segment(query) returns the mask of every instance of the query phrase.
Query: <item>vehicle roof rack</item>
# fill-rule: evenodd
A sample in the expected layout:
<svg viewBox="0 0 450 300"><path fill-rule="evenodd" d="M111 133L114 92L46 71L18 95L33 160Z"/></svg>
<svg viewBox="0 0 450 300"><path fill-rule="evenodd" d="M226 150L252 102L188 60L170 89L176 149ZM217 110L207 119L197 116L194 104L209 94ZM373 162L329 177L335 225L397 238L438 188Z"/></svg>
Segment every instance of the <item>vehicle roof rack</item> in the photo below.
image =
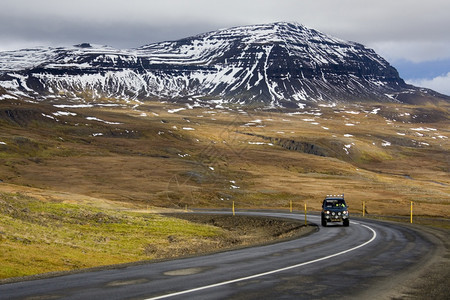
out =
<svg viewBox="0 0 450 300"><path fill-rule="evenodd" d="M344 198L344 194L340 194L336 195L326 195L327 198L338 197Z"/></svg>

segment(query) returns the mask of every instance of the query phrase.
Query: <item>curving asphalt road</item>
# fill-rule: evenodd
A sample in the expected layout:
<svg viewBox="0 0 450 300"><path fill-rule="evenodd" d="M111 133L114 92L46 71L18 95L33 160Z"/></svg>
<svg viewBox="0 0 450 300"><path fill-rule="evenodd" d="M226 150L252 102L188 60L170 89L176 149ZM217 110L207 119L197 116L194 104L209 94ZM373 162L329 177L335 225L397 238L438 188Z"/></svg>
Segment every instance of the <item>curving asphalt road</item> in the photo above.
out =
<svg viewBox="0 0 450 300"><path fill-rule="evenodd" d="M326 299L343 297L347 299L365 297L378 298L396 287L404 276L428 260L433 253L434 246L425 236L409 227L365 219L352 220L349 227L336 226L320 227L319 231L306 237L274 244L230 251L203 256L130 266L124 266L112 269L67 275L51 278L0 285L0 299L137 299ZM286 218L303 219L304 215L277 213L250 212L244 214L259 215L267 215ZM315 223L320 223L319 216L310 215L309 220Z"/></svg>

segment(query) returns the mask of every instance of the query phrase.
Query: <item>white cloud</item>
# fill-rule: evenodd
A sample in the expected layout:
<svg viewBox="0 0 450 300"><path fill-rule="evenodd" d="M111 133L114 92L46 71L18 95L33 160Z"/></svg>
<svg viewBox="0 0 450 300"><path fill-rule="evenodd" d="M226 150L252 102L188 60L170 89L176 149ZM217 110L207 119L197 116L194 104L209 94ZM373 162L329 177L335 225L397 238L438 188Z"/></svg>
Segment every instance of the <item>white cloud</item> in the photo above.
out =
<svg viewBox="0 0 450 300"><path fill-rule="evenodd" d="M401 59L415 63L430 61L449 59L450 57L450 40L436 40L432 41L418 40L401 41L392 39L394 40L380 42L370 43L370 41L367 45L375 50L381 56L389 61L395 61Z"/></svg>
<svg viewBox="0 0 450 300"><path fill-rule="evenodd" d="M422 79L406 80L407 83L411 84L416 86L429 88L438 92L446 95L450 95L450 73L449 71L446 75L442 75L431 79Z"/></svg>

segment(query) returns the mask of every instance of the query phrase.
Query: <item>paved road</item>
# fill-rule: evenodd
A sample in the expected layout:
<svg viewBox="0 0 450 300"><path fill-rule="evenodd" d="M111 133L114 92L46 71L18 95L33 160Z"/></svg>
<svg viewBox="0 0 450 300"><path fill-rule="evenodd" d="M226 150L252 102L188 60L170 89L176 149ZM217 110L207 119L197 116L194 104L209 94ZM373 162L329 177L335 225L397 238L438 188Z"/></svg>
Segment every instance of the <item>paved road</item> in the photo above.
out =
<svg viewBox="0 0 450 300"><path fill-rule="evenodd" d="M349 227L335 226L321 227L318 232L302 238L270 245L224 252L210 255L85 273L80 273L45 279L0 285L0 299L56 299L60 298L69 299L319 299L344 297L348 298L366 296L377 297L395 287L407 273L415 269L430 258L434 245L421 234L409 227L374 221L353 219ZM276 213L269 213L273 216L302 219L303 215ZM309 220L315 223L320 223L319 216L309 216ZM267 213L252 213L262 215Z"/></svg>

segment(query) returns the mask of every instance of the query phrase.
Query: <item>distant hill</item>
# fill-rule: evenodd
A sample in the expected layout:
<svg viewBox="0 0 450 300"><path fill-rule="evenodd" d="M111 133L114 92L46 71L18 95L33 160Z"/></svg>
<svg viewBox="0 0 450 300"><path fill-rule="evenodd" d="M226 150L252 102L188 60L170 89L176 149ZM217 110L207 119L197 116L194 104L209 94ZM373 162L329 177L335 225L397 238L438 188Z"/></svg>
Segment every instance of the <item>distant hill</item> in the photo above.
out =
<svg viewBox="0 0 450 300"><path fill-rule="evenodd" d="M261 25L238 27L210 32L176 41L155 43L135 49L119 50L104 46L95 46L85 43L66 48L35 48L16 51L0 52L0 99L22 97L38 100L49 100L63 98L81 102L109 98L131 100L172 99L176 101L206 102L221 99L225 102L268 107L297 107L309 102L359 102L370 101L416 103L450 101L449 97L427 89L422 89L406 84L395 68L372 50L360 44L335 38L298 24L284 23L274 23Z"/></svg>

